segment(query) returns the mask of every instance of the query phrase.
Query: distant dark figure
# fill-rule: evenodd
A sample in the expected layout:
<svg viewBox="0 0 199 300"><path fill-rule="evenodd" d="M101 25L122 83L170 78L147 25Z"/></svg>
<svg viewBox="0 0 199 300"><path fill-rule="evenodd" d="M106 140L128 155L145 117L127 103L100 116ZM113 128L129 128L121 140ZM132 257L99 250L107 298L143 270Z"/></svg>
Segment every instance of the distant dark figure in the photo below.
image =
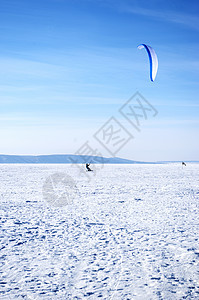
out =
<svg viewBox="0 0 199 300"><path fill-rule="evenodd" d="M182 166L186 166L186 163L184 162L182 162Z"/></svg>
<svg viewBox="0 0 199 300"><path fill-rule="evenodd" d="M94 171L92 170L91 170L89 166L91 164L87 163L86 166L87 170L90 171Z"/></svg>

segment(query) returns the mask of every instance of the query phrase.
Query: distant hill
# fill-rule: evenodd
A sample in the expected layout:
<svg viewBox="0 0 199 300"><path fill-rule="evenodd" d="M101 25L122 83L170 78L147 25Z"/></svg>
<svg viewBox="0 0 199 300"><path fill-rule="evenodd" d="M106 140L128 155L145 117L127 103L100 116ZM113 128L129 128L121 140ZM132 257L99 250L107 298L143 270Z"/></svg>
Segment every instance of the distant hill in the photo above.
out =
<svg viewBox="0 0 199 300"><path fill-rule="evenodd" d="M83 164L87 163L100 164L156 164L177 163L181 163L181 161L168 161L150 162L136 161L115 157L107 158L96 156L74 155L41 155L37 156L29 155L0 155L0 164L12 164L16 163L21 164L19 163L29 164L27 163L34 164L67 164L76 163ZM199 163L199 161L186 161L186 163Z"/></svg>
<svg viewBox="0 0 199 300"><path fill-rule="evenodd" d="M50 164L52 163L59 164L84 163L92 163L99 164L103 163L106 164L128 164L145 163L143 162L134 161L115 157L111 158L107 158L96 156L74 155L41 155L37 156L11 155L0 155L0 162L1 164L18 163L23 163L28 164L26 163L35 164Z"/></svg>

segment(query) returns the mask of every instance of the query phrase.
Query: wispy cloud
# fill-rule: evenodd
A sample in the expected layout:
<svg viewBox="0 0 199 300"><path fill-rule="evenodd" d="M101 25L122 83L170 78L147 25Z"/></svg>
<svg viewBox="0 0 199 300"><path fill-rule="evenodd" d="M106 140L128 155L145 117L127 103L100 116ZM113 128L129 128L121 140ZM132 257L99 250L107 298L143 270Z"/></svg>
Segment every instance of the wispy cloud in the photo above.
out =
<svg viewBox="0 0 199 300"><path fill-rule="evenodd" d="M147 17L156 18L154 19L170 22L180 24L189 27L198 31L199 31L199 20L198 16L182 12L175 12L167 10L161 11L163 10L158 10L145 8L137 7L123 6L123 11L134 14L141 15Z"/></svg>

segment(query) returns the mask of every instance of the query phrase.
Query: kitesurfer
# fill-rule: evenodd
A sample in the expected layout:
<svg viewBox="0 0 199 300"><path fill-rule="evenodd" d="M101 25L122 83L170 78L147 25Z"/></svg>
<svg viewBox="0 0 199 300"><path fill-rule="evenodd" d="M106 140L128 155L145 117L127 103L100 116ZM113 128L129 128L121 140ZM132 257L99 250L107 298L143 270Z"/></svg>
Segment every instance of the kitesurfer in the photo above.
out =
<svg viewBox="0 0 199 300"><path fill-rule="evenodd" d="M86 167L88 171L94 171L92 170L91 170L89 166L91 165L88 163L87 162Z"/></svg>

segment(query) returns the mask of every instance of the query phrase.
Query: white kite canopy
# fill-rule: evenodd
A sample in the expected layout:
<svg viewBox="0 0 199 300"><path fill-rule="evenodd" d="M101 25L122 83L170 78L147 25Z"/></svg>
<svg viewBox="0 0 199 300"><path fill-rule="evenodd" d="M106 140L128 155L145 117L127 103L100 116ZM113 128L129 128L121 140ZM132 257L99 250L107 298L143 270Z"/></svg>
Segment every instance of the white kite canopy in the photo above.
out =
<svg viewBox="0 0 199 300"><path fill-rule="evenodd" d="M158 67L158 59L156 54L153 48L147 45L143 44L142 44L138 46L138 50L139 49L145 48L147 52L149 57L150 69L150 77L151 81L154 81L157 73Z"/></svg>

